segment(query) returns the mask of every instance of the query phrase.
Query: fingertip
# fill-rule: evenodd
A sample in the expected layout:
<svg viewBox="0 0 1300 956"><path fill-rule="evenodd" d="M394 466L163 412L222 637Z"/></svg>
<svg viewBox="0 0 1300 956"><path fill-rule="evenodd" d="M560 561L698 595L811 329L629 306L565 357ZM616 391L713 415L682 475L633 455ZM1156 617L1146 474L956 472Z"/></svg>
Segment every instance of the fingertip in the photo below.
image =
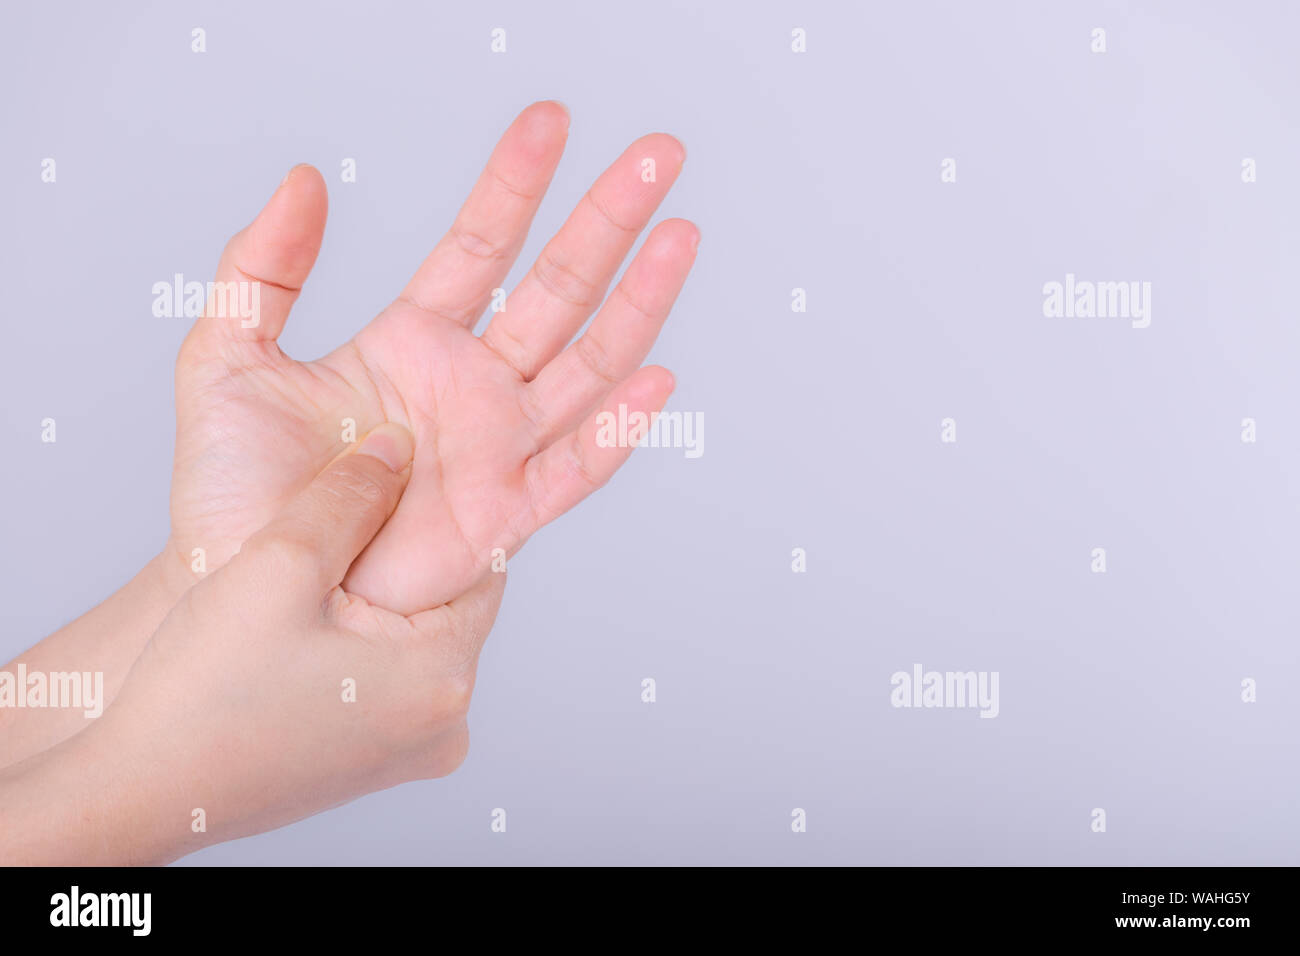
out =
<svg viewBox="0 0 1300 956"><path fill-rule="evenodd" d="M656 226L652 233L658 242L662 242L671 248L686 247L693 254L698 247L701 235L698 226L689 220L678 218L672 218L662 222Z"/></svg>
<svg viewBox="0 0 1300 956"><path fill-rule="evenodd" d="M556 99L537 101L532 107L544 111L549 118L562 123L567 128L571 121L571 112L568 106L563 101Z"/></svg>
<svg viewBox="0 0 1300 956"><path fill-rule="evenodd" d="M675 159L676 163L679 167L684 164L687 154L686 148L683 142L672 134L662 133L652 134L658 139L662 141L662 144L668 155Z"/></svg>
<svg viewBox="0 0 1300 956"><path fill-rule="evenodd" d="M328 192L322 175L313 165L302 163L291 168L270 200L259 214L258 218L271 217L274 222L274 231L278 234L283 231L291 234L304 229L313 240L318 242L318 233L323 232L325 219L328 212Z"/></svg>
<svg viewBox="0 0 1300 956"><path fill-rule="evenodd" d="M325 185L323 176L314 166L308 163L299 163L291 168L285 175L277 188L277 193L300 193L305 190L311 193L325 192Z"/></svg>
<svg viewBox="0 0 1300 956"><path fill-rule="evenodd" d="M300 289L315 262L321 245L328 213L328 198L325 183L319 171L306 163L291 168L275 192L250 223L232 242L238 246L235 264L243 272L291 290Z"/></svg>
<svg viewBox="0 0 1300 956"><path fill-rule="evenodd" d="M568 125L568 114L561 105L553 101L542 101L533 104L522 111L496 145L490 165L494 166L499 176L517 192L527 195L543 192L560 159L567 141Z"/></svg>
<svg viewBox="0 0 1300 956"><path fill-rule="evenodd" d="M653 404L657 401L661 405L676 388L676 380L674 374L666 368L658 365L650 365L642 368L639 373L641 397L649 403Z"/></svg>
<svg viewBox="0 0 1300 956"><path fill-rule="evenodd" d="M543 144L567 137L570 120L570 113L564 104L556 100L538 101L525 109L518 119L525 135L532 142Z"/></svg>

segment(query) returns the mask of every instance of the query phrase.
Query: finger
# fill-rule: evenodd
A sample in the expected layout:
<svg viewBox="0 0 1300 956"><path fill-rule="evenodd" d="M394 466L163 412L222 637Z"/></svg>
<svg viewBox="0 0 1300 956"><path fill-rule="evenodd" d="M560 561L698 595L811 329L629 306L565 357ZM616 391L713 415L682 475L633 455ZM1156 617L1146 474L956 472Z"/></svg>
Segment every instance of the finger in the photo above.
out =
<svg viewBox="0 0 1300 956"><path fill-rule="evenodd" d="M647 418L661 410L674 386L672 374L660 367L647 365L613 390L601 411L591 416L578 428L529 460L525 466L526 512L520 523L525 539L536 530L568 510L606 483L629 456L636 443L646 432L636 429L638 413ZM631 425L626 434L620 434L618 424L622 420Z"/></svg>
<svg viewBox="0 0 1300 956"><path fill-rule="evenodd" d="M576 426L616 385L638 369L652 347L692 267L699 240L699 230L687 220L668 220L655 228L586 332L541 370L528 386L538 447L545 447Z"/></svg>
<svg viewBox="0 0 1300 956"><path fill-rule="evenodd" d="M268 573L276 576L278 586L295 588L301 584L305 594L319 597L342 581L351 563L375 536L396 507L408 478L414 440L404 427L387 422L370 432L356 448L336 459L290 502L286 509L243 548L252 563L270 563Z"/></svg>
<svg viewBox="0 0 1300 956"><path fill-rule="evenodd" d="M280 335L291 308L315 262L321 246L328 208L327 190L320 172L307 164L293 167L254 221L230 240L219 261L214 285L204 313L194 327L197 334L244 341L273 341Z"/></svg>
<svg viewBox="0 0 1300 956"><path fill-rule="evenodd" d="M506 300L506 310L495 314L481 338L500 355L528 381L566 345L598 305L619 266L680 172L686 151L676 139L665 134L652 134L635 142L596 181L555 237L545 246L530 271Z"/></svg>
<svg viewBox="0 0 1300 956"><path fill-rule="evenodd" d="M531 105L520 114L496 146L484 170L449 230L419 268L399 297L427 311L471 327L487 305L493 291L503 283L526 238L527 232L562 154L569 125L569 115L563 104L548 100Z"/></svg>

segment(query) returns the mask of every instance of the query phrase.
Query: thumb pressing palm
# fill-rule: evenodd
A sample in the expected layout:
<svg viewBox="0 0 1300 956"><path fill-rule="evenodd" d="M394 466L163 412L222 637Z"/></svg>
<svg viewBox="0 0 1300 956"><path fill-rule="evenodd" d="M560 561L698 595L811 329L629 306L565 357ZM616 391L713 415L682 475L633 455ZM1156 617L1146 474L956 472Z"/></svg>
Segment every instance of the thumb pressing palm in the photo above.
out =
<svg viewBox="0 0 1300 956"><path fill-rule="evenodd" d="M608 481L632 449L597 442L597 414L603 410L653 413L661 409L674 384L666 369L642 365L693 263L699 232L685 220L668 220L655 227L613 291L605 295L620 265L678 174L685 154L677 140L659 133L639 139L600 176L479 336L473 329L512 266L561 155L568 127L567 111L548 101L527 108L505 133L453 224L393 302L346 344L314 363L285 356L276 342L320 249L327 207L325 183L312 167L295 167L255 220L229 242L218 267L218 282L259 282L260 314L256 325L210 312L197 321L182 348L177 370L178 437L172 500L172 549L187 563L194 548L204 548L210 569L224 562L344 448L344 421L351 420L360 435L389 420L409 428L415 443L409 484L393 515L347 573L344 589L404 615L437 606L468 590L490 565L495 548L512 554L530 535Z"/></svg>

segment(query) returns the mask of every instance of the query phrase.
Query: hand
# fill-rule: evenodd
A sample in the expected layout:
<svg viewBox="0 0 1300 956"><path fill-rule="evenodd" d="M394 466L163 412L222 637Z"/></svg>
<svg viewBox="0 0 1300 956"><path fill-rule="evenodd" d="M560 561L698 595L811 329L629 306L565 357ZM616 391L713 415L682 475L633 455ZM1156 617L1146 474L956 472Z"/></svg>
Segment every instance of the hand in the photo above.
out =
<svg viewBox="0 0 1300 956"><path fill-rule="evenodd" d="M288 359L275 342L320 248L327 208L325 182L310 166L295 168L254 222L231 240L219 263L217 282L261 282L261 322L248 329L237 318L201 317L183 344L177 366L177 445L173 479L171 549L188 565L193 548L204 548L209 570L222 564L342 448L342 420L353 418L359 434L384 421L400 422L415 434L415 456L410 484L394 516L346 576L349 591L401 614L438 606L463 592L489 567L496 547L510 555L534 532L607 481L632 449L597 446L595 416L601 409L656 412L674 387L670 373L658 367L640 368L692 264L699 233L691 223L673 219L657 226L582 338L566 345L601 301L612 277L680 170L685 151L673 137L655 133L636 142L600 177L479 337L472 330L516 257L562 152L569 118L562 106L547 101L527 108L505 134L447 236L438 243L399 297L349 343L316 362ZM653 159L653 182L642 178Z"/></svg>
<svg viewBox="0 0 1300 956"><path fill-rule="evenodd" d="M479 652L499 606L505 574L489 573L451 603L407 618L371 605L339 587L349 566L393 512L411 469L412 437L400 426L385 424L329 466L223 568L194 586L168 616L141 653L115 702L99 720L70 740L0 774L0 800L8 824L0 830L0 859L10 863L77 864L161 863L206 845L280 826L377 789L453 771L464 758L469 743L465 720ZM194 832L195 810L202 810L206 831Z"/></svg>

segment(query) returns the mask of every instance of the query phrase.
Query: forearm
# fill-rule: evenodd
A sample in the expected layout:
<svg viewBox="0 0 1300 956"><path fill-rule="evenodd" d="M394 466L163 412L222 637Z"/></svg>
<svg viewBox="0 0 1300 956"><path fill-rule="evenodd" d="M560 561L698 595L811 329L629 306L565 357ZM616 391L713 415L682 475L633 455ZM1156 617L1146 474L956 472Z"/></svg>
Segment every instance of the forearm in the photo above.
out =
<svg viewBox="0 0 1300 956"><path fill-rule="evenodd" d="M0 769L50 748L86 728L115 697L132 664L175 602L189 585L179 560L166 550L147 564L133 579L99 605L51 635L0 669L0 680L4 680L13 694L0 696ZM79 673L81 699L78 706L61 706L52 693L49 675ZM19 683L20 667L26 676L25 686Z"/></svg>
<svg viewBox="0 0 1300 956"><path fill-rule="evenodd" d="M168 797L164 768L146 765L117 753L117 748L93 728L46 751L0 771L0 865L53 865L106 866L165 863L202 845L204 834L191 832L183 821L161 811Z"/></svg>

